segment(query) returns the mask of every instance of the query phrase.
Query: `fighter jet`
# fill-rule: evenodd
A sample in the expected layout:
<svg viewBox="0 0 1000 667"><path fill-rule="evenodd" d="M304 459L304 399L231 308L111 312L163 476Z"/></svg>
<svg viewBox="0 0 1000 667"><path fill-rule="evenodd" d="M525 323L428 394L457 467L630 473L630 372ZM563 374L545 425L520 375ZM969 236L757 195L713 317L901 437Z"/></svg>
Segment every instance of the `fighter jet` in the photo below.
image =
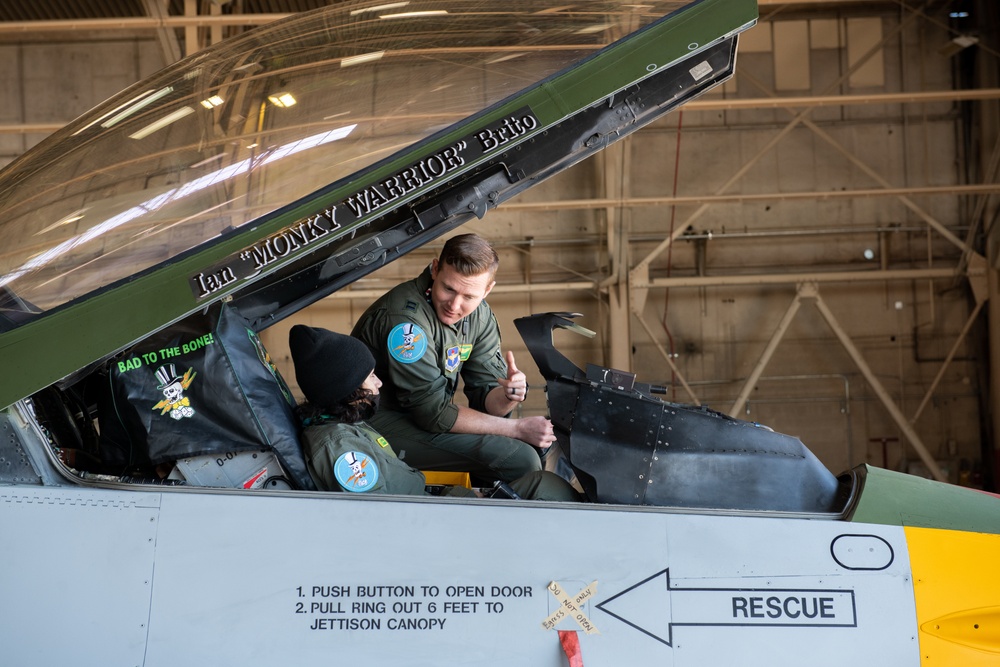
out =
<svg viewBox="0 0 1000 667"><path fill-rule="evenodd" d="M998 658L1000 500L992 495L865 466L835 476L796 438L704 409L660 400L656 388L632 373L592 364L580 369L553 348L553 329L589 333L572 313L537 313L516 323L547 385L550 413L569 472L586 495L584 503L318 492L303 461L293 397L259 335L265 329L586 158L733 76L740 33L757 22L756 0L575 1L561 7L540 0L380 2L348 0L262 26L185 58L115 96L64 127L0 172L0 361L0 532L6 537L0 564L0 644L5 664L22 665L335 664L596 666L993 664Z"/></svg>

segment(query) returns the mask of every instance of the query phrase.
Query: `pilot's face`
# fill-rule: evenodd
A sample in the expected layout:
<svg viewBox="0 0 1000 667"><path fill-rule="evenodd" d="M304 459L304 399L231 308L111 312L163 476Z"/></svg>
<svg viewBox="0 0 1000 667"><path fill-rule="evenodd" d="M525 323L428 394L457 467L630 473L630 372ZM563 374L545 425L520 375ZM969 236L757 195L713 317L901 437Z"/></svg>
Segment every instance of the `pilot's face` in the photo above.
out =
<svg viewBox="0 0 1000 667"><path fill-rule="evenodd" d="M435 258L431 271L433 282L431 293L432 304L439 321L447 325L454 325L474 311L490 292L496 283L488 272L472 276L464 276L451 265L441 264Z"/></svg>

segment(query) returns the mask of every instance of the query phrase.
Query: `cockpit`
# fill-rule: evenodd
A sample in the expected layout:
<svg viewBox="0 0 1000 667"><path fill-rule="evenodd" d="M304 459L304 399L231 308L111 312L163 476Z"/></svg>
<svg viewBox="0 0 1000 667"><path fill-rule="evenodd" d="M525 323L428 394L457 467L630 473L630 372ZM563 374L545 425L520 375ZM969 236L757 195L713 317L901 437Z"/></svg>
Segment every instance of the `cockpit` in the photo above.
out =
<svg viewBox="0 0 1000 667"><path fill-rule="evenodd" d="M301 458L293 397L257 335L263 330L607 146L732 75L738 34L756 21L756 2L728 0L720 14L714 0L660 0L640 5L588 0L570 10L433 0L418 15L352 1L291 17L191 56L132 86L60 130L0 174L0 225L6 244L0 256L0 341L5 347L8 378L1 389L4 406L28 398L61 460L83 478L156 484L196 484L306 490L314 488ZM741 508L831 513L841 505L837 482L800 444L761 427L663 402L613 369L571 367L558 360L548 333L566 319L550 314L532 318L525 340L549 384L549 408L581 485L592 502L701 506L739 481L746 497L768 497L781 487L782 502L756 500ZM691 486L705 466L717 468L717 489ZM807 490L789 495L786 479L809 470ZM754 466L765 458L781 474L769 477ZM697 422L687 441L669 434ZM731 452L714 445L718 440L741 443Z"/></svg>

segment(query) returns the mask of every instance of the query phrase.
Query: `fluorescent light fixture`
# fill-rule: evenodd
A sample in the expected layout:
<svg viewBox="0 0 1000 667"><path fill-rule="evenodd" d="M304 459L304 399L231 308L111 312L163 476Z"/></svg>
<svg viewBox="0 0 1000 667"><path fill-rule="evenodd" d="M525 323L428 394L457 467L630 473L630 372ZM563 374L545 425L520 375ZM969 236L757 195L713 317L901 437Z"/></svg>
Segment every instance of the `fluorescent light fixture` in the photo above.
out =
<svg viewBox="0 0 1000 667"><path fill-rule="evenodd" d="M277 107L289 107L294 105L298 102L291 93L284 92L268 95L268 100Z"/></svg>
<svg viewBox="0 0 1000 667"><path fill-rule="evenodd" d="M391 3L353 10L350 12L350 16L354 16L365 13L373 13L386 10L402 8L409 4L408 0L407 1Z"/></svg>
<svg viewBox="0 0 1000 667"><path fill-rule="evenodd" d="M169 94L175 90L170 85L142 98L135 103L101 124L101 127L109 128L133 114Z"/></svg>
<svg viewBox="0 0 1000 667"><path fill-rule="evenodd" d="M612 27L612 24L601 23L586 27L575 31L575 34L593 34L597 33L602 32Z"/></svg>
<svg viewBox="0 0 1000 667"><path fill-rule="evenodd" d="M341 66L342 68L380 60L383 56L385 52L383 51L377 51L341 59Z"/></svg>
<svg viewBox="0 0 1000 667"><path fill-rule="evenodd" d="M198 168L204 166L220 159L224 157L224 153L220 152L213 156L209 157L191 165L190 168Z"/></svg>
<svg viewBox="0 0 1000 667"><path fill-rule="evenodd" d="M87 208L83 208L73 212L62 218L54 223L35 233L34 236L38 236L58 227L74 222L83 218Z"/></svg>
<svg viewBox="0 0 1000 667"><path fill-rule="evenodd" d="M978 37L967 35L958 35L937 49L938 53L945 57L951 57L963 50L978 43Z"/></svg>
<svg viewBox="0 0 1000 667"><path fill-rule="evenodd" d="M516 53L499 56L488 60L486 60L484 64L494 64L514 59L521 57L526 54L522 52L520 53Z"/></svg>
<svg viewBox="0 0 1000 667"><path fill-rule="evenodd" d="M954 11L949 13L949 17L954 18L967 18L970 14L966 11Z"/></svg>
<svg viewBox="0 0 1000 667"><path fill-rule="evenodd" d="M412 18L433 16L448 15L448 10L428 10L424 11L406 12L394 14L384 14L379 16L380 19L391 19Z"/></svg>
<svg viewBox="0 0 1000 667"><path fill-rule="evenodd" d="M106 113L88 124L79 130L75 132L73 136L77 135L96 124L101 122L125 108L153 92L152 90L148 90L123 103L114 109Z"/></svg>
<svg viewBox="0 0 1000 667"><path fill-rule="evenodd" d="M189 115L195 111L192 107L186 106L178 109L166 115L134 133L129 135L130 138L139 140Z"/></svg>
<svg viewBox="0 0 1000 667"><path fill-rule="evenodd" d="M201 105L207 109L211 109L219 106L224 103L224 99L217 95L213 95L208 98L201 101Z"/></svg>

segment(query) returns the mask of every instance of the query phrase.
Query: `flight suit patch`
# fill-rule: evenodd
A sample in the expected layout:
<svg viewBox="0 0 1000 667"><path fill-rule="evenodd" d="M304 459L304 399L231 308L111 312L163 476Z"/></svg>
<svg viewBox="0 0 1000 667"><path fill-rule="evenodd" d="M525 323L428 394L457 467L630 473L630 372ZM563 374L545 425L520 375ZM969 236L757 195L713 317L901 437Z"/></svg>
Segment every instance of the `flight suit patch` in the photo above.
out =
<svg viewBox="0 0 1000 667"><path fill-rule="evenodd" d="M427 337L420 327L410 322L406 322L396 326L391 330L387 339L388 352L396 360L402 363L413 363L422 358L428 348Z"/></svg>
<svg viewBox="0 0 1000 667"><path fill-rule="evenodd" d="M460 344L460 360L464 362L468 360L471 355L473 348L473 344Z"/></svg>
<svg viewBox="0 0 1000 667"><path fill-rule="evenodd" d="M379 471L377 465L373 459L364 453L355 451L349 451L341 455L336 461L334 467L334 472L337 482L345 491L356 492L366 492L374 489L379 479Z"/></svg>
<svg viewBox="0 0 1000 667"><path fill-rule="evenodd" d="M460 361L460 350L459 346L449 348L446 352L445 365L445 372L453 372L458 368Z"/></svg>

